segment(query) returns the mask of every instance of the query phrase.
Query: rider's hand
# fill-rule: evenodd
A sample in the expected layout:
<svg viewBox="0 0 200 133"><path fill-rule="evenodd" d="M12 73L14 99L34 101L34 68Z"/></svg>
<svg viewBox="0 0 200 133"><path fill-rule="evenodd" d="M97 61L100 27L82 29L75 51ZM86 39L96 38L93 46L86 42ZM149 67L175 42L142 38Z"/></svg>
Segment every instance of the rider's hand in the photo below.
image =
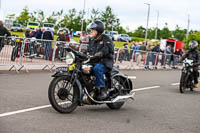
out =
<svg viewBox="0 0 200 133"><path fill-rule="evenodd" d="M87 64L89 61L90 63L90 61L92 57L93 56L88 55L87 58L87 60L83 62L83 64Z"/></svg>

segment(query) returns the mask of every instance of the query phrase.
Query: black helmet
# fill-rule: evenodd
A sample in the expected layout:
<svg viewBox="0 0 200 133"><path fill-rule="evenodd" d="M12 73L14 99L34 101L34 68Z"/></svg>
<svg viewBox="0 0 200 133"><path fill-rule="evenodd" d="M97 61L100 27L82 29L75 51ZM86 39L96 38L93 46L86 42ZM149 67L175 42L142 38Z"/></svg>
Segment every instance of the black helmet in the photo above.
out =
<svg viewBox="0 0 200 133"><path fill-rule="evenodd" d="M97 31L99 33L97 34L102 34L104 31L105 27L102 21L96 21L92 23L91 23L88 28L91 30L92 30L92 29Z"/></svg>
<svg viewBox="0 0 200 133"><path fill-rule="evenodd" d="M198 44L198 42L194 40L192 40L191 42L190 40L189 47L192 51L193 50L197 48Z"/></svg>

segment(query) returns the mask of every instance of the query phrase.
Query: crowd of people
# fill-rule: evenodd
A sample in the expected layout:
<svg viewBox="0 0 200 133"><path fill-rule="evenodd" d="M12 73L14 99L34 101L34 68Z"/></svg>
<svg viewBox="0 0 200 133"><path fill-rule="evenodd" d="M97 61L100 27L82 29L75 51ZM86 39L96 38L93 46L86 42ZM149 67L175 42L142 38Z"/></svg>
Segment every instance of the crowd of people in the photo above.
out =
<svg viewBox="0 0 200 133"><path fill-rule="evenodd" d="M177 68L176 66L178 61L183 54L183 51L180 49L174 49L171 45L167 45L165 50L161 50L160 48L160 44L159 40L156 44L154 44L150 41L145 44L145 42L139 42L135 41L131 42L130 47L128 40L125 44L124 42L123 48L120 49L119 56L119 60L120 62L125 61L132 61L136 62L137 65L141 64L142 60L145 67L145 69L150 69L150 61L154 69L157 69L158 62L160 61L162 67L163 65L164 69L166 64L167 65L175 69Z"/></svg>

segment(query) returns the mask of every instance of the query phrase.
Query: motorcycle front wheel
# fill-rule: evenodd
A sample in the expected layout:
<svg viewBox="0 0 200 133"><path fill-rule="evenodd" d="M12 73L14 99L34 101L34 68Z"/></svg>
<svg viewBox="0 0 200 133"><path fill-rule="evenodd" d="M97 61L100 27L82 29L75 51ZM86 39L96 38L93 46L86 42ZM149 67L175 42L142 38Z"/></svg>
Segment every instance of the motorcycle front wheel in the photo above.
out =
<svg viewBox="0 0 200 133"><path fill-rule="evenodd" d="M185 73L182 73L181 76L179 88L180 93L185 93L186 89L187 81L187 77Z"/></svg>
<svg viewBox="0 0 200 133"><path fill-rule="evenodd" d="M79 94L77 85L75 83L72 87L72 84L70 82L70 77L61 76L63 77L58 77L54 78L50 84L48 92L48 96L50 103L55 110L61 113L70 113L74 111L78 105L78 98Z"/></svg>

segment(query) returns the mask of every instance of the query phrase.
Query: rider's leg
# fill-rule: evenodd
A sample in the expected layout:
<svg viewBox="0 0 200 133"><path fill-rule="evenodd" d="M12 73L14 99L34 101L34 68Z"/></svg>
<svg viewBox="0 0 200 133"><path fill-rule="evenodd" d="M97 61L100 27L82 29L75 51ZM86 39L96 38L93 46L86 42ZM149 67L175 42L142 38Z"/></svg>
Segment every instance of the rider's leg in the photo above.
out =
<svg viewBox="0 0 200 133"><path fill-rule="evenodd" d="M197 88L198 88L198 78L199 74L198 71L198 67L194 67L194 73L193 71L194 77L194 87Z"/></svg>
<svg viewBox="0 0 200 133"><path fill-rule="evenodd" d="M97 96L98 101L99 100L102 100L106 98L107 96L105 85L104 74L108 71L106 67L102 64L98 64L94 66L93 69L94 74L96 78L96 88L100 89L100 95Z"/></svg>

